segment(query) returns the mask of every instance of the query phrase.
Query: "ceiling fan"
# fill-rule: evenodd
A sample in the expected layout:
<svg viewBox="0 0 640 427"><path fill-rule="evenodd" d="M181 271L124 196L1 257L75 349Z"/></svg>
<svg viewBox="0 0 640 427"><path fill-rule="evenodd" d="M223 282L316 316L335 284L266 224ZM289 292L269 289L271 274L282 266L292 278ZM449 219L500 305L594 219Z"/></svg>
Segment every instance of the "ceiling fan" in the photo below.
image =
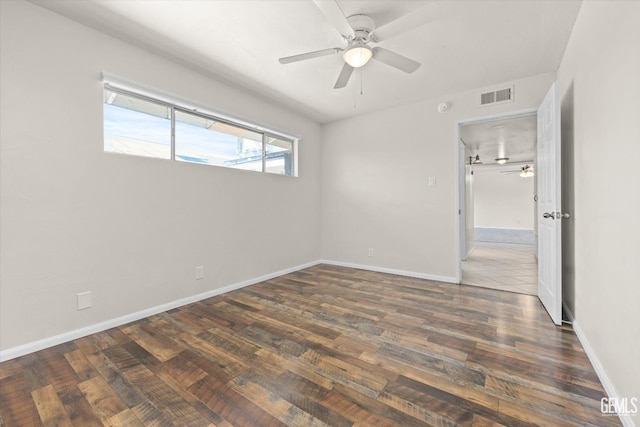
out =
<svg viewBox="0 0 640 427"><path fill-rule="evenodd" d="M285 57L279 59L280 64L286 64L334 54L342 52L345 63L333 88L342 88L346 86L354 69L364 66L371 58L408 73L412 73L420 67L420 63L396 53L378 46L371 46L401 33L425 24L434 13L437 4L433 2L411 13L377 28L373 19L367 15L359 14L345 17L336 0L313 0L315 4L343 38L346 47L336 47Z"/></svg>
<svg viewBox="0 0 640 427"><path fill-rule="evenodd" d="M531 177L535 175L535 171L534 166L528 164L519 169L509 170L500 171L501 173L510 174L519 173L521 177Z"/></svg>

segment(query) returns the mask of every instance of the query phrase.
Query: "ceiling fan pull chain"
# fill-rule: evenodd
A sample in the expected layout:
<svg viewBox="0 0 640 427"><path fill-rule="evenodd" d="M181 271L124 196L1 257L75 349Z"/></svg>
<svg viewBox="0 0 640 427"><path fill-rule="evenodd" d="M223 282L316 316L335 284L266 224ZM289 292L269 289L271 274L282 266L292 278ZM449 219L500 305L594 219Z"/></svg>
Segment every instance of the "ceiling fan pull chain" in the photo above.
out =
<svg viewBox="0 0 640 427"><path fill-rule="evenodd" d="M363 71L361 67L360 69L360 94L362 97L363 93Z"/></svg>
<svg viewBox="0 0 640 427"><path fill-rule="evenodd" d="M356 107L356 103L357 95L356 91L357 91L356 87L354 84L353 99L353 106L354 110Z"/></svg>

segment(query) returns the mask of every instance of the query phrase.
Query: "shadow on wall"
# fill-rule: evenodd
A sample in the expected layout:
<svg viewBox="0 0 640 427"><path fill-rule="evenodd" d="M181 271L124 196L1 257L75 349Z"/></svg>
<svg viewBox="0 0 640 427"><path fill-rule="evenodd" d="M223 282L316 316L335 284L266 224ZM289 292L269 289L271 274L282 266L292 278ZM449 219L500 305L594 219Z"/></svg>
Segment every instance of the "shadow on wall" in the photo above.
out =
<svg viewBox="0 0 640 427"><path fill-rule="evenodd" d="M571 217L562 221L562 275L563 303L575 318L575 221L574 216L575 210L574 179L574 85L572 81L561 102L561 155L562 169L561 182L562 212L570 213Z"/></svg>

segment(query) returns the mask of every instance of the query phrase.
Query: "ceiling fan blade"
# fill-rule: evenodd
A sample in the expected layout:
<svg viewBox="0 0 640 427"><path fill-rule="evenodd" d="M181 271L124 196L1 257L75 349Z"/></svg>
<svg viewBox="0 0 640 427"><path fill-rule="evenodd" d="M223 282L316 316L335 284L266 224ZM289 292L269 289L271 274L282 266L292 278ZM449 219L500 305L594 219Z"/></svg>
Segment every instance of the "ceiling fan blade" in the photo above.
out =
<svg viewBox="0 0 640 427"><path fill-rule="evenodd" d="M375 29L374 34L376 38L380 41L386 40L423 25L433 20L439 13L439 6L437 2L432 2L414 11L384 25Z"/></svg>
<svg viewBox="0 0 640 427"><path fill-rule="evenodd" d="M355 33L344 14L335 0L314 0L315 5L318 7L328 21L333 25L340 35L354 37Z"/></svg>
<svg viewBox="0 0 640 427"><path fill-rule="evenodd" d="M334 89L343 88L346 86L354 69L354 68L345 62L343 67L337 80L334 86Z"/></svg>
<svg viewBox="0 0 640 427"><path fill-rule="evenodd" d="M328 48L330 49L325 49L291 56L287 57L280 58L279 61L282 64L286 64L310 59L318 57L325 56L337 53L343 49L337 48Z"/></svg>
<svg viewBox="0 0 640 427"><path fill-rule="evenodd" d="M401 70L407 73L412 73L420 67L420 63L410 59L403 56L380 47L373 48L373 59L375 59L393 67Z"/></svg>

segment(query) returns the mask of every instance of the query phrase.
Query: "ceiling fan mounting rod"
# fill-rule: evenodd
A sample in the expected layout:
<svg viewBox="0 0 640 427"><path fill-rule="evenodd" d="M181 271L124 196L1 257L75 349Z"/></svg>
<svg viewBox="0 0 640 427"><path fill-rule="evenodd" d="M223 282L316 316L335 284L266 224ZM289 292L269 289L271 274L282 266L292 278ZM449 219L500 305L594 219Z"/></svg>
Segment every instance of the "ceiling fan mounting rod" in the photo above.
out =
<svg viewBox="0 0 640 427"><path fill-rule="evenodd" d="M358 34L362 32L356 32L356 36L343 36L343 38L345 42L348 46L358 43L367 44L374 40L367 34Z"/></svg>

